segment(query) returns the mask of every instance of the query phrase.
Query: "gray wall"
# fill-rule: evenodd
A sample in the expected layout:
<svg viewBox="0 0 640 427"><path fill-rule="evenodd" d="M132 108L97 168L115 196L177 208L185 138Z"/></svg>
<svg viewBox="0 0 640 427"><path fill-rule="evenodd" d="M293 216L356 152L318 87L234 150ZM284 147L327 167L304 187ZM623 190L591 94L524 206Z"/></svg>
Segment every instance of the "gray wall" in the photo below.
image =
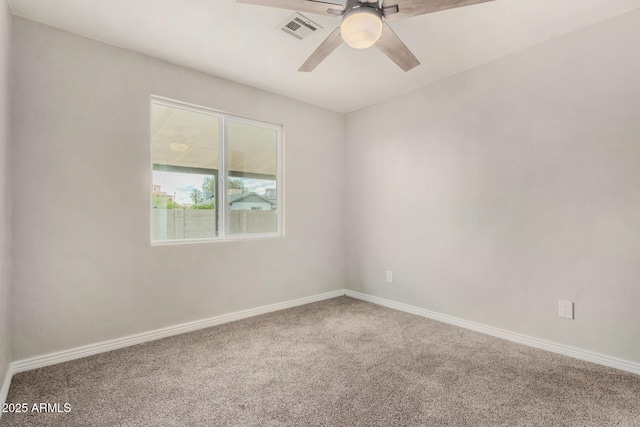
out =
<svg viewBox="0 0 640 427"><path fill-rule="evenodd" d="M0 0L0 386L1 388L11 359L10 334L11 325L10 320L11 254L11 228L10 223L11 207L11 169L10 156L11 70L11 45L12 17L7 0Z"/></svg>
<svg viewBox="0 0 640 427"><path fill-rule="evenodd" d="M635 306L640 297L640 242L636 235L640 225L640 87L635 76L640 75L640 12L636 10L346 116L209 76L21 19L14 19L13 148L11 153L14 202L13 352L16 360L180 323L345 287L466 319L634 361L640 361L640 312ZM149 94L160 95L285 125L286 195L286 239L150 247L149 242ZM7 195L0 225L2 234L3 295L7 294L9 259ZM568 321L557 318L557 299L576 301L576 320ZM8 166L8 138L3 136L0 159ZM0 197L9 193L6 167L1 178ZM3 338L0 359L6 367L9 351ZM384 270L394 270L394 284L384 284ZM8 90L8 74L3 69L1 90ZM7 334L6 309L0 333Z"/></svg>
<svg viewBox="0 0 640 427"><path fill-rule="evenodd" d="M407 94L347 115L348 271L349 288L453 316L634 361L640 363L640 238L640 54L640 9L563 36ZM561 320L557 315L558 299L575 301L575 321ZM385 283L385 269L394 271L394 284Z"/></svg>
<svg viewBox="0 0 640 427"><path fill-rule="evenodd" d="M346 272L343 220L345 165L345 116L196 72L15 17L14 24L13 142L14 218L13 351L16 360L186 322L344 288ZM275 239L150 247L149 202L150 181L149 96L153 94L202 105L239 115L285 125L285 239Z"/></svg>

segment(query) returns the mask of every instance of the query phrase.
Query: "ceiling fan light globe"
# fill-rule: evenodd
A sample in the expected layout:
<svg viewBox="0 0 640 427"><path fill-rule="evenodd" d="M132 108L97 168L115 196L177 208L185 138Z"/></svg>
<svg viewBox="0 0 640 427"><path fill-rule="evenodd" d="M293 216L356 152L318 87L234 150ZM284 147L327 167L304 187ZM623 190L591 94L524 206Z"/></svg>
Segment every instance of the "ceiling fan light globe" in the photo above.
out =
<svg viewBox="0 0 640 427"><path fill-rule="evenodd" d="M358 49L363 49L373 46L381 36L383 27L382 20L379 13L375 9L368 7L361 7L352 11L344 16L341 26L341 35L344 41L351 47Z"/></svg>
<svg viewBox="0 0 640 427"><path fill-rule="evenodd" d="M184 152L188 150L189 149L189 145L184 143L177 143L175 142L170 144L170 147L173 151L178 152Z"/></svg>

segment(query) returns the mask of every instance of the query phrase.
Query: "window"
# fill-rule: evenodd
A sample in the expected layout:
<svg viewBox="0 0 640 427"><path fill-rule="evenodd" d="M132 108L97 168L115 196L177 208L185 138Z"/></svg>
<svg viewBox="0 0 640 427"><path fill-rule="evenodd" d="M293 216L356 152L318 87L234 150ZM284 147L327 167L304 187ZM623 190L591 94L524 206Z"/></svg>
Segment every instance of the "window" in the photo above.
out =
<svg viewBox="0 0 640 427"><path fill-rule="evenodd" d="M233 239L252 237L276 237L282 235L281 171L282 167L282 127L234 116L208 109L152 97L151 104L152 185L151 192L151 242L156 243Z"/></svg>

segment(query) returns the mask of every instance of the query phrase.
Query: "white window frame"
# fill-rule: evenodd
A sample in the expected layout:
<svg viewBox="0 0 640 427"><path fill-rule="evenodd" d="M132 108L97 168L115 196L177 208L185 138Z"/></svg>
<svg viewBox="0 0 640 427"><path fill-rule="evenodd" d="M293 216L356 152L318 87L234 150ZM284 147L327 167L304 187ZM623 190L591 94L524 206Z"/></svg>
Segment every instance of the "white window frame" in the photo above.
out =
<svg viewBox="0 0 640 427"><path fill-rule="evenodd" d="M152 246L233 241L263 239L284 238L284 126L248 118L224 112L207 107L175 100L159 96L152 95L150 99L149 110L150 182L150 208L149 219L150 241ZM218 217L216 226L218 231L218 237L193 239L153 240L153 234L151 217L153 208L153 146L152 113L154 104L191 111L216 117L220 120L219 133L219 164L216 201L218 205ZM276 183L277 231L269 233L235 234L229 234L228 211L228 196L226 187L228 178L228 121L259 127L276 131Z"/></svg>

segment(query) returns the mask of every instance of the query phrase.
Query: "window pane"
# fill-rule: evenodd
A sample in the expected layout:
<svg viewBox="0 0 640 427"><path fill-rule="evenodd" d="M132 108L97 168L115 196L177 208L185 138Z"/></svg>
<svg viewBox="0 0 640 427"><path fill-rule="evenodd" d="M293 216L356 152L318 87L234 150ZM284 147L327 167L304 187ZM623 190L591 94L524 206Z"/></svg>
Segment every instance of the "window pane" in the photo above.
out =
<svg viewBox="0 0 640 427"><path fill-rule="evenodd" d="M152 103L152 150L153 172L152 229L152 240L157 241L214 238L218 236L217 222L216 189L219 173L219 146L220 118L208 114L156 103Z"/></svg>
<svg viewBox="0 0 640 427"><path fill-rule="evenodd" d="M227 124L228 158L229 176L227 183L228 221L230 234L249 234L272 233L278 232L277 180L277 155L278 133L272 129L242 122L235 122L230 120Z"/></svg>

